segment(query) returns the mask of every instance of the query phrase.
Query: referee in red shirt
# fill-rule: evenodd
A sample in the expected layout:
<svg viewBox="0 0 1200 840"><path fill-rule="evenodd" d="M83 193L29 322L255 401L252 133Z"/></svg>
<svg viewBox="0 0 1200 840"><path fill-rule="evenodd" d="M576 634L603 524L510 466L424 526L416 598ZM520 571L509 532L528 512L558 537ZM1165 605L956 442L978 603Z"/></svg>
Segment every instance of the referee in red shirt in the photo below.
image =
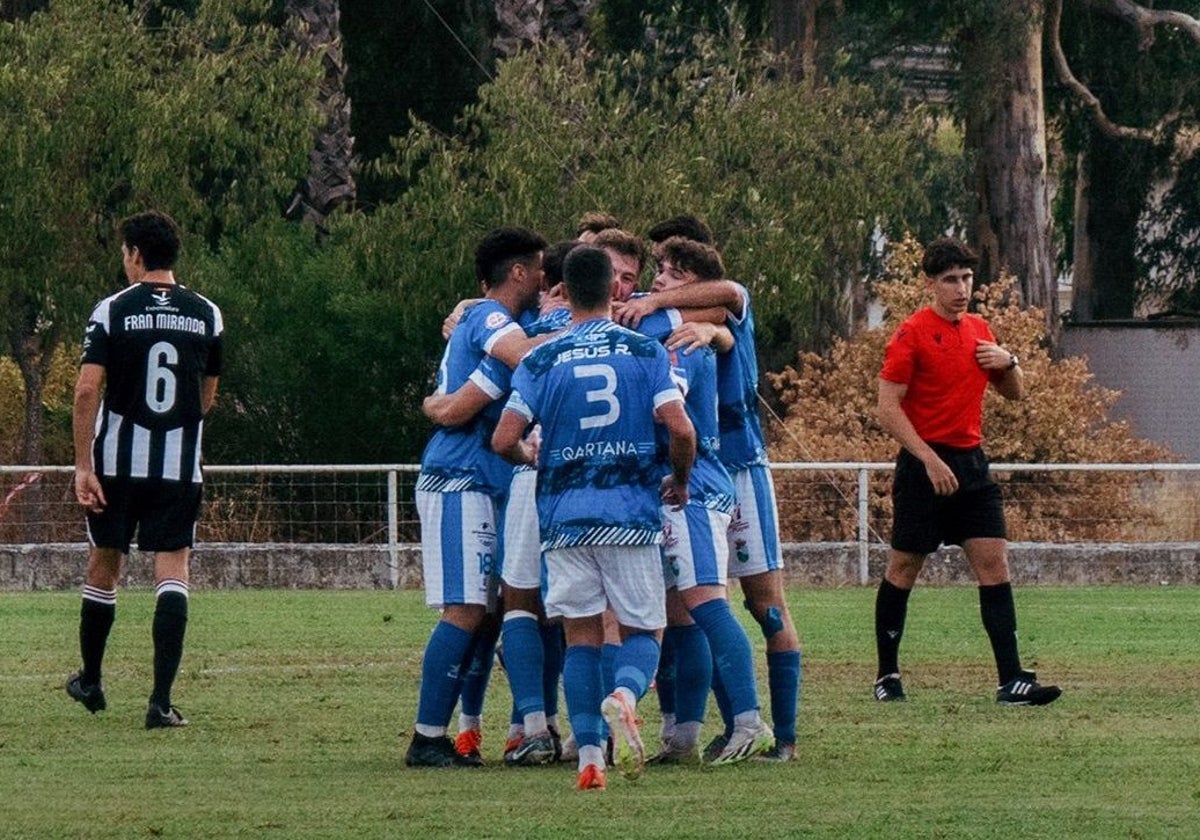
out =
<svg viewBox="0 0 1200 840"><path fill-rule="evenodd" d="M878 388L878 417L883 427L901 444L892 488L894 515L888 564L877 594L875 617L878 663L875 696L880 701L906 700L897 657L906 619L908 598L928 555L942 544L960 544L978 582L982 620L993 649L998 672L997 703L1009 705L1046 705L1061 696L1059 687L1039 685L1033 672L1022 669L1018 652L1015 608L1007 556L1006 530L1000 488L990 477L988 461L981 447L983 395L990 384L1004 399L1021 400L1025 390L1018 357L999 345L983 317L968 313L978 255L958 240L945 236L927 246L921 265L933 302L902 323L888 343Z"/></svg>

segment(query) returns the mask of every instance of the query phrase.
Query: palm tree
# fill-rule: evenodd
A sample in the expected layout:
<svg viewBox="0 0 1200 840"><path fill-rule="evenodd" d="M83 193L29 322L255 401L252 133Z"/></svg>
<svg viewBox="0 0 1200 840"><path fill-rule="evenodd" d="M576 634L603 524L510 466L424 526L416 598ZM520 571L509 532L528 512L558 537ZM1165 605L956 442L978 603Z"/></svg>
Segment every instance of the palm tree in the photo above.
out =
<svg viewBox="0 0 1200 840"><path fill-rule="evenodd" d="M510 57L520 50L550 37L557 37L576 41L581 40L586 32L587 16L595 0L495 0L494 5L498 31L492 43L498 58Z"/></svg>
<svg viewBox="0 0 1200 840"><path fill-rule="evenodd" d="M306 54L321 53L325 75L319 89L319 107L325 121L315 132L313 149L310 153L310 172L298 185L286 213L289 218L311 221L319 231L324 231L324 220L341 204L354 201L356 188L352 171L354 139L350 132L351 104L345 90L347 65L343 54L340 27L340 10L338 0L284 0L287 16L286 33Z"/></svg>

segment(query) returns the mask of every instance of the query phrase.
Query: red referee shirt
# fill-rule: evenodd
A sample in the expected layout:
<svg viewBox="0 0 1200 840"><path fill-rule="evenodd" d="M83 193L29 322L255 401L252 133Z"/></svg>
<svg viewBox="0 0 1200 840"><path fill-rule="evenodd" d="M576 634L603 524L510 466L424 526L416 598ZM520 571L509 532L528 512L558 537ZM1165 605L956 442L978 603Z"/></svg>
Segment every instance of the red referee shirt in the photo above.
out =
<svg viewBox="0 0 1200 840"><path fill-rule="evenodd" d="M994 343L995 339L985 319L965 313L959 321L949 321L941 317L930 306L918 311L903 323L889 340L880 377L884 380L908 386L900 406L924 442L963 448L978 447L982 440L982 399L989 382L1003 375L1003 371L989 372L980 367L975 357L977 339Z"/></svg>

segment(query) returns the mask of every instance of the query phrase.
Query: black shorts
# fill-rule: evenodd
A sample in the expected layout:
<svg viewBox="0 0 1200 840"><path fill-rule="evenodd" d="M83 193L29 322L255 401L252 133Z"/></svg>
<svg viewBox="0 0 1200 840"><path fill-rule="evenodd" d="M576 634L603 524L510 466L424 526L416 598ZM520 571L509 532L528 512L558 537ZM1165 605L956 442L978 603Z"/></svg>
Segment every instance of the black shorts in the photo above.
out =
<svg viewBox="0 0 1200 840"><path fill-rule="evenodd" d="M892 548L905 553L926 554L933 552L942 544L959 545L971 538L1007 538L1001 491L990 475L987 458L981 448L959 449L934 445L934 450L950 468L959 482L959 489L949 497L936 495L922 462L906 450L902 450L897 460L892 492L893 508Z"/></svg>
<svg viewBox="0 0 1200 840"><path fill-rule="evenodd" d="M87 513L88 540L96 547L129 551L133 536L137 533L139 550L152 552L171 551L193 547L196 521L199 513L203 486L199 483L100 477L107 504L101 513Z"/></svg>

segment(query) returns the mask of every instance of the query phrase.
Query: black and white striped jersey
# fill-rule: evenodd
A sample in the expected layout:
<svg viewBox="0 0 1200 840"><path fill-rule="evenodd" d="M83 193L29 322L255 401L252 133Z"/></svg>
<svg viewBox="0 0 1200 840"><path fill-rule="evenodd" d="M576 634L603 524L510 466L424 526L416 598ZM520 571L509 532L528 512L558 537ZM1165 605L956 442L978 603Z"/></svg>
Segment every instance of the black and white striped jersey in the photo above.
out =
<svg viewBox="0 0 1200 840"><path fill-rule="evenodd" d="M180 285L137 282L100 302L91 313L84 338L81 363L104 366L106 383L103 403L97 417L93 451L96 474L109 477L144 478L196 483L201 481L200 458L203 423L202 384L205 377L218 376L221 370L223 321L219 308L204 297Z"/></svg>

